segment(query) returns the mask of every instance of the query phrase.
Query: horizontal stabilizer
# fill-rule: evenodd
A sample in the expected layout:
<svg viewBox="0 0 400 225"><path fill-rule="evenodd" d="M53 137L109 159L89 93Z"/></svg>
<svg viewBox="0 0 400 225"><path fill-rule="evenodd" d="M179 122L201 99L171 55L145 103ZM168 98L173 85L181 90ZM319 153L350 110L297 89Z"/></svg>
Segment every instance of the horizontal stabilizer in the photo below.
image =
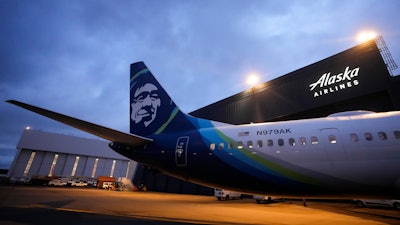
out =
<svg viewBox="0 0 400 225"><path fill-rule="evenodd" d="M68 116L51 111L21 102L13 100L7 100L6 102L10 103L44 116L68 125L81 130L110 141L131 146L142 146L149 142L153 140L148 138L126 133L115 130L88 122Z"/></svg>

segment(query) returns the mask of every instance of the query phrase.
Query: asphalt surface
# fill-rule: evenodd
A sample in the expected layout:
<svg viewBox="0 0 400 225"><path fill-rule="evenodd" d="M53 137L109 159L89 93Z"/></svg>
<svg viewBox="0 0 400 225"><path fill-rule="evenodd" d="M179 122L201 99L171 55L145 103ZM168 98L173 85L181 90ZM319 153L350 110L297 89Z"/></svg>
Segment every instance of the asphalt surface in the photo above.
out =
<svg viewBox="0 0 400 225"><path fill-rule="evenodd" d="M142 225L181 224L308 224L400 224L400 211L392 209L380 208L357 208L349 203L308 202L306 208L301 201L290 201L268 204L256 204L254 200L249 199L222 201L217 201L214 197L144 192L119 192L93 189L7 186L0 186L0 225L8 225L71 224L78 225L89 224L104 225L113 224L117 225L134 224Z"/></svg>

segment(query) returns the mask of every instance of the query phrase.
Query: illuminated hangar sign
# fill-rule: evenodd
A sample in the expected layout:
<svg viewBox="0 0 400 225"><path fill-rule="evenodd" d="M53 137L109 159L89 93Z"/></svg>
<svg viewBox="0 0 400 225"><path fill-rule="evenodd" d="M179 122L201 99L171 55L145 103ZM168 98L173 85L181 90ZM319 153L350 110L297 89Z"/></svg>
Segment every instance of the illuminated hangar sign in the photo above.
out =
<svg viewBox="0 0 400 225"><path fill-rule="evenodd" d="M359 82L357 78L359 74L360 67L352 68L348 66L343 70L345 71L338 74L331 74L331 72L325 73L315 82L310 84L309 86L314 98L333 93L338 92L342 90L352 88L359 85Z"/></svg>

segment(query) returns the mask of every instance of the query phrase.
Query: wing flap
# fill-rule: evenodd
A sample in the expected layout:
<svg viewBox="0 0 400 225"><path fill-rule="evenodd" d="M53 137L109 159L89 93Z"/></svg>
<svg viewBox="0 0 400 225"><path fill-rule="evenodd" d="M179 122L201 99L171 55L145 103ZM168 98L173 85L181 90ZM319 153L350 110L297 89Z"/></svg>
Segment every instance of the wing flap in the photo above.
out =
<svg viewBox="0 0 400 225"><path fill-rule="evenodd" d="M65 115L55 112L41 108L18 101L14 100L7 100L6 102L10 103L33 112L60 122L89 133L110 141L128 145L131 146L142 146L147 143L152 141L152 139L147 138L132 134L122 132L99 125L85 121Z"/></svg>

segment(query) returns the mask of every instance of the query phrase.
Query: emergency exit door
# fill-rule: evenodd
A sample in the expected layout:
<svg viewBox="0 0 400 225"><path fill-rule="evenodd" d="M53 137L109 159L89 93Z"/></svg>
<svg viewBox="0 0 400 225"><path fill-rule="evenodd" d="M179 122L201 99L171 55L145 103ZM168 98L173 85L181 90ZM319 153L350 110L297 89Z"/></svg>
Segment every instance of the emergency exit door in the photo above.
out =
<svg viewBox="0 0 400 225"><path fill-rule="evenodd" d="M186 166L187 164L187 149L189 138L188 136L183 136L185 137L180 137L177 139L176 146L175 157L177 167L178 166Z"/></svg>

